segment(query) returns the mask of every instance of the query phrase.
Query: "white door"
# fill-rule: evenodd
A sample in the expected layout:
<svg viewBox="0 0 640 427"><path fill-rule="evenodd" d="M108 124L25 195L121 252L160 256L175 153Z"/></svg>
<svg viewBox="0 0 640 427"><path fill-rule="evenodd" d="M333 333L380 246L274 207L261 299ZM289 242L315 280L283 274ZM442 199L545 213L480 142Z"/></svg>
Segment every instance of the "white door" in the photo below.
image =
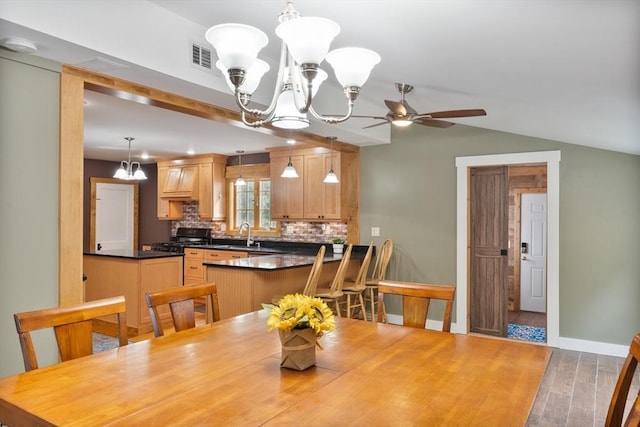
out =
<svg viewBox="0 0 640 427"><path fill-rule="evenodd" d="M542 193L522 193L521 198L521 271L520 275L521 293L521 310L546 313L546 256L547 250L546 246L547 234L547 195Z"/></svg>
<svg viewBox="0 0 640 427"><path fill-rule="evenodd" d="M134 225L133 221L134 213L134 186L129 184L96 183L96 222L95 233L96 251L105 250L123 249L132 250L134 242L133 234L134 230Z"/></svg>

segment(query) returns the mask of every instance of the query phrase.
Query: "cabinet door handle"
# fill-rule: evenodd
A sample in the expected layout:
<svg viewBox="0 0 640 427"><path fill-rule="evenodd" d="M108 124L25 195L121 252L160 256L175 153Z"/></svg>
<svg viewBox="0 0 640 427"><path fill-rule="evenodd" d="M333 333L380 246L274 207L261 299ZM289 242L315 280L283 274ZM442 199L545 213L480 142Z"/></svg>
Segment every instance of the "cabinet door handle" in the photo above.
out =
<svg viewBox="0 0 640 427"><path fill-rule="evenodd" d="M192 266L189 268L193 270L198 269L198 267L194 267Z"/></svg>

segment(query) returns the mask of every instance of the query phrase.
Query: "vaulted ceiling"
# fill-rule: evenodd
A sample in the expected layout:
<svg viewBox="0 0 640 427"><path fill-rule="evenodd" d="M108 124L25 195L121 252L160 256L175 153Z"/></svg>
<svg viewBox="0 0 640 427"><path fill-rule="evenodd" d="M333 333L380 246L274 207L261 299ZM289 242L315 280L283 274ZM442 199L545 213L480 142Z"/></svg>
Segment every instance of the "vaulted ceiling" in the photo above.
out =
<svg viewBox="0 0 640 427"><path fill-rule="evenodd" d="M355 115L385 116L387 109L383 100L400 100L393 83L402 82L415 86L406 101L419 112L484 107L488 116L451 120L467 125L640 155L640 4L637 0L573 1L508 0L442 0L420 1L298 0L293 3L302 15L329 17L342 27L331 47L362 46L378 52L383 59L374 69L356 104ZM278 14L287 3L280 0L235 0L231 1L139 0L125 2L60 0L32 2L0 0L0 42L9 37L23 37L36 43L38 56L77 65L235 110L234 102L219 71L206 72L190 65L190 42L209 47L203 36L208 26L226 22L245 23L263 29L271 41L259 56L271 64L272 69L253 99L266 105L272 92L279 49L275 28ZM268 146L284 145L284 138L265 135L246 128L231 126L87 91L85 113L85 156L118 161L126 151L125 136L135 136L134 153L148 152L153 158L184 154L187 150L233 154L237 149L258 153ZM377 122L373 119L353 118L338 126L313 124L309 131L325 136L336 135L340 140L362 146L391 143L390 125L361 129ZM344 96L329 66L321 65L330 75L317 96L318 109L327 115L345 112Z"/></svg>

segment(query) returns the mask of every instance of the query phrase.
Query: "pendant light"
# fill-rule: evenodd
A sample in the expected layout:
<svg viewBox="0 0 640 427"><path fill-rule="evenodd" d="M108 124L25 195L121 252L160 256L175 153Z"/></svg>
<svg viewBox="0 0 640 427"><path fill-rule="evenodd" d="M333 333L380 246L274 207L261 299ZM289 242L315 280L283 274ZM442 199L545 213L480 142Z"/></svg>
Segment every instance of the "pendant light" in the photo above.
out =
<svg viewBox="0 0 640 427"><path fill-rule="evenodd" d="M131 162L131 141L136 138L130 137L123 138L128 141L128 161L122 160L120 167L116 172L113 177L117 179L128 180L146 180L147 178L141 167L140 162ZM135 173L133 170L134 166L136 166Z"/></svg>
<svg viewBox="0 0 640 427"><path fill-rule="evenodd" d="M299 176L292 163L291 154L291 145L295 144L297 142L293 139L288 139L286 144L290 144L289 153L289 160L287 165L283 171L281 175L282 178L299 178Z"/></svg>
<svg viewBox="0 0 640 427"><path fill-rule="evenodd" d="M326 183L335 184L339 183L339 180L333 169L333 141L337 138L335 137L329 137L327 138L331 140L331 157L330 170L328 174L326 176L323 182Z"/></svg>
<svg viewBox="0 0 640 427"><path fill-rule="evenodd" d="M246 182L242 176L242 154L245 152L242 150L238 150L235 152L239 154L239 175L235 182L236 187L237 186L242 186L246 185Z"/></svg>

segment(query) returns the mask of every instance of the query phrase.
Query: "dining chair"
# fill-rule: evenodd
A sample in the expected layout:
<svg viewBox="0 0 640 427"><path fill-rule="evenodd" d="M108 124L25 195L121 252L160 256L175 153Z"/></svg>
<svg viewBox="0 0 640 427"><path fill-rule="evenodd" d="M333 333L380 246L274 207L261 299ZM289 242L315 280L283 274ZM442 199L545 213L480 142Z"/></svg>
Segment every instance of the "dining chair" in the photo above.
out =
<svg viewBox="0 0 640 427"><path fill-rule="evenodd" d="M346 314L347 318L350 318L353 309L360 307L364 321L367 321L367 315L363 295L367 287L365 283L371 260L373 251L373 242L371 242L369 246L357 275L355 279L345 279L342 290L344 295L346 296ZM354 299L354 304L351 300L352 296Z"/></svg>
<svg viewBox="0 0 640 427"><path fill-rule="evenodd" d="M319 249L311 269L308 276L307 281L303 290L302 294L313 297L316 293L317 285L319 280L323 265L326 248L323 244ZM272 297L272 304L278 304L280 300L284 295L277 295Z"/></svg>
<svg viewBox="0 0 640 427"><path fill-rule="evenodd" d="M175 288L171 288L151 293L146 293L145 297L150 314L155 337L160 337L164 335L164 331L158 310L158 306L169 305L174 328L176 332L195 327L195 300L204 296L206 303L206 323L211 323L220 320L219 306L216 283L205 283L207 284L189 285Z"/></svg>
<svg viewBox="0 0 640 427"><path fill-rule="evenodd" d="M349 244L344 252L339 266L332 282L329 288L317 288L315 297L320 298L328 304L334 303L336 316L341 317L339 300L344 296L342 289L346 274L350 261L353 244Z"/></svg>
<svg viewBox="0 0 640 427"><path fill-rule="evenodd" d="M455 292L455 287L448 285L433 285L416 283L391 281L380 281L378 285L378 322L382 322L385 318L384 297L385 294L396 295L402 295L403 315L403 326L425 329L426 322L430 301L432 299L438 299L446 301L442 327L442 332L450 332L451 322L451 314Z"/></svg>
<svg viewBox="0 0 640 427"><path fill-rule="evenodd" d="M19 338L26 372L39 368L34 347L30 332L53 327L61 361L66 361L93 354L93 319L109 315L117 315L119 346L124 346L128 344L125 296L110 297L70 306L49 308L14 314L14 318Z"/></svg>
<svg viewBox="0 0 640 427"><path fill-rule="evenodd" d="M385 239L382 244L376 256L376 260L372 271L372 275L366 279L365 304L368 302L371 309L371 318L373 322L376 318L376 308L377 302L376 295L378 287L378 283L385 278L388 267L393 251L393 241L390 239Z"/></svg>
<svg viewBox="0 0 640 427"><path fill-rule="evenodd" d="M625 406L632 381L640 359L640 332L633 337L628 355L621 370L612 396L605 423L605 427L617 427L622 426L624 415ZM627 427L631 426L636 427L640 425L640 391L628 413L624 426Z"/></svg>

